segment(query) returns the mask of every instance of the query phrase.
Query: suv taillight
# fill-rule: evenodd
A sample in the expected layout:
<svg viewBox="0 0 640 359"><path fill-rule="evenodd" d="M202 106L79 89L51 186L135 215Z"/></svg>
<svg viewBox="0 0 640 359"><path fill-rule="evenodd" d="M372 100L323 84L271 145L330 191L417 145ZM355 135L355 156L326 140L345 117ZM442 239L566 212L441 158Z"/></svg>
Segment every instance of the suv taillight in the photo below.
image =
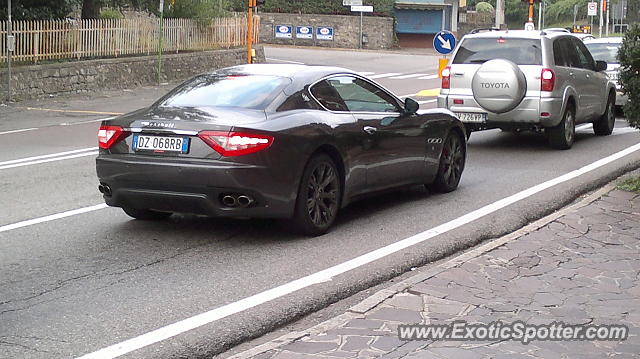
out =
<svg viewBox="0 0 640 359"><path fill-rule="evenodd" d="M124 131L122 127L116 126L102 125L98 131L98 143L100 148L105 149L109 149L117 142L121 139L125 137L128 133Z"/></svg>
<svg viewBox="0 0 640 359"><path fill-rule="evenodd" d="M244 155L257 152L267 148L273 143L274 139L272 136L262 135L240 132L203 131L197 135L201 139L217 152L226 157Z"/></svg>
<svg viewBox="0 0 640 359"><path fill-rule="evenodd" d="M441 83L441 88L444 89L450 89L450 82L451 70L449 66L448 66L443 69L441 74L442 78Z"/></svg>
<svg viewBox="0 0 640 359"><path fill-rule="evenodd" d="M555 76L554 72L550 69L544 68L541 73L541 91L545 91L550 92L554 90L555 82Z"/></svg>

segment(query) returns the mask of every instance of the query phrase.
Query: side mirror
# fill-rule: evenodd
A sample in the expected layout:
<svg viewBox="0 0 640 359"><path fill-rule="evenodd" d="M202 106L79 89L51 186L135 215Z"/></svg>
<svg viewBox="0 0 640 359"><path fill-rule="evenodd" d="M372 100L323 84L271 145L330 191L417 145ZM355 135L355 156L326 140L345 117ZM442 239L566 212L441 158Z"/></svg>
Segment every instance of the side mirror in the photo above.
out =
<svg viewBox="0 0 640 359"><path fill-rule="evenodd" d="M596 71L599 72L607 70L608 65L607 64L605 61L596 61Z"/></svg>
<svg viewBox="0 0 640 359"><path fill-rule="evenodd" d="M416 114L420 106L416 101L410 98L406 98L404 103L405 109L405 113L410 114Z"/></svg>

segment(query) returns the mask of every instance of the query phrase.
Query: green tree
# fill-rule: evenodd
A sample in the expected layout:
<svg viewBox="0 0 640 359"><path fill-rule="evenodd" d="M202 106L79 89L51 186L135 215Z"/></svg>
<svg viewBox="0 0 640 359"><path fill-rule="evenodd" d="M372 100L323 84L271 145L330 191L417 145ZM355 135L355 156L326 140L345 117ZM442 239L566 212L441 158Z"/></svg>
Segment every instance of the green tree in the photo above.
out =
<svg viewBox="0 0 640 359"><path fill-rule="evenodd" d="M619 80L623 90L628 95L629 100L624 107L625 115L630 126L640 129L640 24L636 24L629 29L625 34L623 42L618 54L618 58L621 64L620 71L620 76Z"/></svg>
<svg viewBox="0 0 640 359"><path fill-rule="evenodd" d="M61 19L67 17L69 13L73 10L74 6L78 4L78 0L12 0L12 19L17 20L40 20ZM8 15L7 12L8 0L0 0L0 20L7 20Z"/></svg>
<svg viewBox="0 0 640 359"><path fill-rule="evenodd" d="M487 2L478 2L476 5L476 11L481 12L494 12L494 6Z"/></svg>
<svg viewBox="0 0 640 359"><path fill-rule="evenodd" d="M338 0L299 0L295 1L287 0L267 0L265 5L260 7L259 11L265 12L286 13L324 14L342 14L347 15L351 14L349 7L342 5L342 1ZM376 14L388 16L392 16L395 0L363 0L363 5L372 5ZM231 7L233 11L246 11L248 0L231 0Z"/></svg>

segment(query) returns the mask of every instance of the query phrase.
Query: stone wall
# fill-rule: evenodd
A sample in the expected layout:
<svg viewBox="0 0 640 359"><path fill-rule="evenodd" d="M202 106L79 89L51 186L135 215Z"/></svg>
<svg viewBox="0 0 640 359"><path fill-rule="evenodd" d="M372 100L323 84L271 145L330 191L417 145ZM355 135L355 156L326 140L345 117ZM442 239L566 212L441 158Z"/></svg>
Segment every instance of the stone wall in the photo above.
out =
<svg viewBox="0 0 640 359"><path fill-rule="evenodd" d="M138 86L157 84L157 56L140 56L123 58L91 60L61 63L57 64L34 65L14 67L12 75L13 83L13 98L18 100L77 93L84 93L104 89L134 88ZM163 68L162 81L166 82L182 80L197 74L229 66L246 63L246 48L163 55ZM7 69L3 67L0 71L0 98L5 98L7 91ZM257 46L256 53L258 62L264 62L264 48Z"/></svg>
<svg viewBox="0 0 640 359"><path fill-rule="evenodd" d="M359 48L360 16L332 15L298 14L260 13L261 22L260 35L260 43L278 44L346 48ZM394 46L394 19L389 17L363 16L363 33L369 41L362 48L377 49L387 49ZM333 40L317 40L314 34L313 39L304 39L296 38L296 26L314 26L314 32L317 27L333 27L334 33ZM293 27L292 39L275 38L275 25L289 25Z"/></svg>

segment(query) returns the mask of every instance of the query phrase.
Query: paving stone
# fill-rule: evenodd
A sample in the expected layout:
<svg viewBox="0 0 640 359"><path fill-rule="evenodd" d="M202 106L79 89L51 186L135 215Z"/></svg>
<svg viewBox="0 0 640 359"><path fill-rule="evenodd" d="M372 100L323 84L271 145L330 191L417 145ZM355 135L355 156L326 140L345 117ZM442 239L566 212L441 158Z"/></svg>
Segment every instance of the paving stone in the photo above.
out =
<svg viewBox="0 0 640 359"><path fill-rule="evenodd" d="M439 287L433 286L423 282L415 285L409 288L408 292L412 294L420 295L424 294L436 297L443 298L447 296L446 289Z"/></svg>
<svg viewBox="0 0 640 359"><path fill-rule="evenodd" d="M284 350L296 353L316 354L318 353L327 352L338 348L338 344L329 342L319 342L301 341L297 341L283 347L283 351Z"/></svg>
<svg viewBox="0 0 640 359"><path fill-rule="evenodd" d="M275 359L322 359L327 357L325 356L320 356L308 354L300 353L296 353L285 351L283 351L278 353L272 358Z"/></svg>
<svg viewBox="0 0 640 359"><path fill-rule="evenodd" d="M383 323L383 322L378 320L364 319L353 319L345 324L344 327L349 328L373 329L378 329L382 327Z"/></svg>
<svg viewBox="0 0 640 359"><path fill-rule="evenodd" d="M386 352L389 352L407 343L402 341L396 337L384 336L386 337L380 337L375 340L371 346L376 349Z"/></svg>
<svg viewBox="0 0 640 359"><path fill-rule="evenodd" d="M392 308L382 308L372 312L372 313L367 315L367 318L381 320L385 320L399 322L409 324L415 323L419 323L423 320L419 312L404 309Z"/></svg>
<svg viewBox="0 0 640 359"><path fill-rule="evenodd" d="M445 358L466 359L479 359L484 358L482 354L475 353L472 349L450 348L435 348L428 350Z"/></svg>
<svg viewBox="0 0 640 359"><path fill-rule="evenodd" d="M407 294L403 294L397 295L386 301L386 304L398 308L405 309L413 311L423 311L423 302L422 297L418 295Z"/></svg>
<svg viewBox="0 0 640 359"><path fill-rule="evenodd" d="M369 348L369 344L373 341L373 337L357 336L348 336L344 338L344 344L338 348L342 351L351 352L359 352L365 349Z"/></svg>

